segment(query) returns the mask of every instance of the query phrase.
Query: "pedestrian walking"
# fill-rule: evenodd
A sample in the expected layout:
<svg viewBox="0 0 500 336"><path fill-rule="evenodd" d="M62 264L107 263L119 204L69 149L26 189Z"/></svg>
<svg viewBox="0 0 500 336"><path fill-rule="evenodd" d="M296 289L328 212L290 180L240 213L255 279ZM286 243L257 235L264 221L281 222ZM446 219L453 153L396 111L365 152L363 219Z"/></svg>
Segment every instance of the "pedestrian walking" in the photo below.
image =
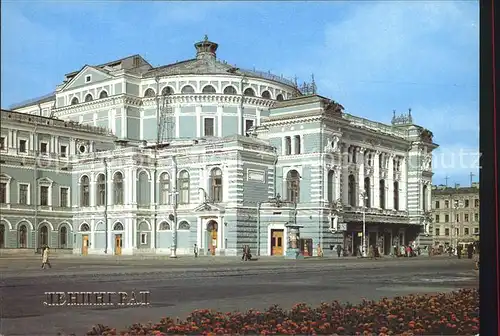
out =
<svg viewBox="0 0 500 336"><path fill-rule="evenodd" d="M457 255L458 259L461 259L462 252L463 246L460 244L458 244L456 250L457 248Z"/></svg>
<svg viewBox="0 0 500 336"><path fill-rule="evenodd" d="M198 256L198 249L197 244L194 244L194 253L196 259Z"/></svg>
<svg viewBox="0 0 500 336"><path fill-rule="evenodd" d="M342 247L339 243L336 248L338 258L342 257L341 256L342 251Z"/></svg>
<svg viewBox="0 0 500 336"><path fill-rule="evenodd" d="M474 250L473 244L468 244L467 249L468 259L472 259L473 258L473 254Z"/></svg>
<svg viewBox="0 0 500 336"><path fill-rule="evenodd" d="M49 248L50 247L46 246L43 248L42 257L42 264L41 268L44 269L48 265L50 269L51 267L51 265L49 259Z"/></svg>

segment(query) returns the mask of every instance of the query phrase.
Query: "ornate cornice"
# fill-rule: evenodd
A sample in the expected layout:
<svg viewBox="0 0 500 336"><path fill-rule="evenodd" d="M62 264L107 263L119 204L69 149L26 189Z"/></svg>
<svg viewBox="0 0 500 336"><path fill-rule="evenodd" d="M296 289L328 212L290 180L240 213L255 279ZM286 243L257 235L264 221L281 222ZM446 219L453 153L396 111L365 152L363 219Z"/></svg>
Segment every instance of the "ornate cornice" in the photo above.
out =
<svg viewBox="0 0 500 336"><path fill-rule="evenodd" d="M191 104L206 104L206 103L223 105L226 104L241 104L242 96L240 95L216 94L201 94L177 94L160 97L160 104L176 105ZM261 107L270 108L274 106L276 102L272 100L258 97L243 96L243 105L252 105ZM146 98L142 98L142 102L143 106L156 106L157 97L150 97Z"/></svg>

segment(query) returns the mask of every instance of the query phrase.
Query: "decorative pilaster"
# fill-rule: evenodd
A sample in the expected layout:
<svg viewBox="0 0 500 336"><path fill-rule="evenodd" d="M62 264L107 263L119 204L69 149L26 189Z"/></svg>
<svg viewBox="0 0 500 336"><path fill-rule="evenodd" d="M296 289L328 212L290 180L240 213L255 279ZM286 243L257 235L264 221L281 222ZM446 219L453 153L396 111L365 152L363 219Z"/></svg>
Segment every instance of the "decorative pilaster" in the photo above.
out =
<svg viewBox="0 0 500 336"><path fill-rule="evenodd" d="M358 195L363 195L364 189L364 177L365 179L364 170L365 164L364 157L365 151L366 149L362 147L358 147L353 155L357 155L357 159L356 162L358 162ZM365 202L365 198L360 198L360 206L364 206ZM370 207L369 203L367 206Z"/></svg>
<svg viewBox="0 0 500 336"><path fill-rule="evenodd" d="M222 122L223 116L223 107L221 106L217 106L217 131L216 136L221 137L222 137L223 131L223 126Z"/></svg>
<svg viewBox="0 0 500 336"><path fill-rule="evenodd" d="M376 151L374 155L373 165L374 169L372 185L373 186L372 199L372 207L376 208L380 208L380 193L379 189L380 181L380 157L381 153L380 151Z"/></svg>
<svg viewBox="0 0 500 336"><path fill-rule="evenodd" d="M175 137L178 138L180 137L180 114L181 108L177 106L177 107L174 108L175 114Z"/></svg>
<svg viewBox="0 0 500 336"><path fill-rule="evenodd" d="M243 135L244 130L243 129L243 108L242 106L238 106L237 109L238 128L238 133L239 135Z"/></svg>
<svg viewBox="0 0 500 336"><path fill-rule="evenodd" d="M387 209L394 209L394 159L395 155L391 153L389 156L388 168L387 181Z"/></svg>
<svg viewBox="0 0 500 336"><path fill-rule="evenodd" d="M342 180L342 201L344 205L348 205L349 204L349 200L348 189L349 191L348 182L348 177L349 173L348 168L349 163L348 160L349 156L348 147L345 143L342 147L342 158L341 156L342 164L341 170Z"/></svg>
<svg viewBox="0 0 500 336"><path fill-rule="evenodd" d="M127 131L128 127L127 108L123 106L121 116L122 114L122 125L121 123L122 131L121 138L125 139L126 138L128 137L128 133Z"/></svg>
<svg viewBox="0 0 500 336"><path fill-rule="evenodd" d="M407 184L407 161L406 157L402 157L401 160L400 166L401 172L401 176L399 185L400 187L400 205L399 209L402 211L406 211L408 207L407 206L408 182Z"/></svg>

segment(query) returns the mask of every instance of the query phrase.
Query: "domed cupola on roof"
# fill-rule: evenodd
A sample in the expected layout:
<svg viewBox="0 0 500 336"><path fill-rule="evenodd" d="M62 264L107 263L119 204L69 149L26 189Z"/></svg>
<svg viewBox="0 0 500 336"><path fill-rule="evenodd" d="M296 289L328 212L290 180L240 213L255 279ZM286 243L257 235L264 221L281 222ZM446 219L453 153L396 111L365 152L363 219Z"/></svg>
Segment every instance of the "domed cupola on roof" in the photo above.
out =
<svg viewBox="0 0 500 336"><path fill-rule="evenodd" d="M218 44L214 42L209 41L207 35L205 35L204 40L195 44L195 47L197 51L196 58L199 59L215 59L216 57L216 51L218 47Z"/></svg>

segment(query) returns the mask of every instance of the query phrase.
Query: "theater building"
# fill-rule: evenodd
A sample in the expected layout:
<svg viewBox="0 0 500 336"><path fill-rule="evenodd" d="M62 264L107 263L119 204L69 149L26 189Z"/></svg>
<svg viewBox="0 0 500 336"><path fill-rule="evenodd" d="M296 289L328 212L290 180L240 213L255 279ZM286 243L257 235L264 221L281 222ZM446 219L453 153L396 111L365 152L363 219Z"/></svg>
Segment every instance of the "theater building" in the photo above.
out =
<svg viewBox="0 0 500 336"><path fill-rule="evenodd" d="M302 251L314 255L318 244L326 251L340 243L354 252L361 242L360 234L364 216L369 244L378 244L386 254L390 246L416 240L424 244L428 238L432 169L432 152L436 147L430 131L413 123L411 113L393 117L391 124L384 124L347 114L339 103L317 94L314 82L299 87L295 82L267 73L237 68L215 57L219 45L206 39L195 44L196 58L155 68L138 55L96 66L87 66L68 74L54 93L2 111L1 140L0 249L35 249L42 244L80 254L192 254L194 244L198 245L202 254L239 255L243 245L250 245L253 255L282 255L286 253L289 227L300 226Z"/></svg>

